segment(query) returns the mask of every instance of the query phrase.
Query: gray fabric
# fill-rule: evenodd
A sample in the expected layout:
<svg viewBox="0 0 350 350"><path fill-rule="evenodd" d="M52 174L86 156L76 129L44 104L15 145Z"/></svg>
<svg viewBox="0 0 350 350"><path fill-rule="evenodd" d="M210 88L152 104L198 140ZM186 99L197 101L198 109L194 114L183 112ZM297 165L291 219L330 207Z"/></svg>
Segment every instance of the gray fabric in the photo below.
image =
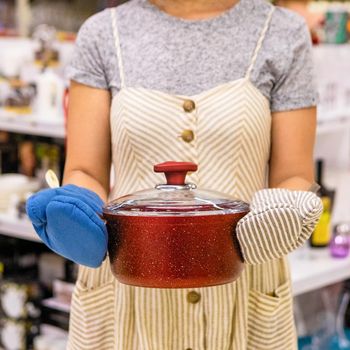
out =
<svg viewBox="0 0 350 350"><path fill-rule="evenodd" d="M159 90L173 94L194 95L223 83L244 77L248 67L271 5L264 0L242 0L235 6L215 18L202 20L185 20L168 15L146 0L132 0L118 7L117 20L120 36L126 83L128 87L142 87ZM290 11L280 8L276 8L251 76L252 83L269 99L272 111L283 111L315 106L317 96L313 80L310 35L303 19ZM88 19L80 29L73 58L66 75L71 79L96 88L110 89L115 96L120 88L120 78L115 47L110 10L105 10Z"/></svg>

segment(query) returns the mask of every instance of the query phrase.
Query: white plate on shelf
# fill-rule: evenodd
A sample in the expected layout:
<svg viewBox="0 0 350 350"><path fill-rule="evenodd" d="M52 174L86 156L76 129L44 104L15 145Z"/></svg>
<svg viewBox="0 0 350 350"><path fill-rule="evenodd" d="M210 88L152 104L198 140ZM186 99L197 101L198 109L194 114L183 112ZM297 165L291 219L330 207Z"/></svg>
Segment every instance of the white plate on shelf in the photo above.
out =
<svg viewBox="0 0 350 350"><path fill-rule="evenodd" d="M12 201L25 199L28 194L34 192L38 190L40 186L38 179L33 179L21 174L4 174L0 176L0 210L7 210L11 204Z"/></svg>

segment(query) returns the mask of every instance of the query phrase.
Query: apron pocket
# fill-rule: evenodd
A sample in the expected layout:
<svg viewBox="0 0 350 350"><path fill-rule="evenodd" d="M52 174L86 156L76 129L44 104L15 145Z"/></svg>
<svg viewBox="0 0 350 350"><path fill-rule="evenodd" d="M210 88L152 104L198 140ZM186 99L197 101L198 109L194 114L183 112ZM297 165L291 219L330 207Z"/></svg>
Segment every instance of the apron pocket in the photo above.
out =
<svg viewBox="0 0 350 350"><path fill-rule="evenodd" d="M296 349L296 339L293 315L292 306L292 299L289 285L289 281L276 288L272 294L265 294L255 290L251 290L249 294L248 311L248 350L289 350Z"/></svg>
<svg viewBox="0 0 350 350"><path fill-rule="evenodd" d="M113 350L114 346L115 324L114 320L115 308L115 286L114 281L104 284L92 290L87 289L87 287L78 281L73 294L70 320L69 339L68 350Z"/></svg>

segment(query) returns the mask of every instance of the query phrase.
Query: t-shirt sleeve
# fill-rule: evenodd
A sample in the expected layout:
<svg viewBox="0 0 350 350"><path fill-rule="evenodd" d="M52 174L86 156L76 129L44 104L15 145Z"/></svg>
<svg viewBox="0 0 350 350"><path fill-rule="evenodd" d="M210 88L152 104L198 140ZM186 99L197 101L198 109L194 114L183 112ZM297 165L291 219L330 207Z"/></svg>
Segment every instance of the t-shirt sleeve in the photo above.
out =
<svg viewBox="0 0 350 350"><path fill-rule="evenodd" d="M290 33L289 37L290 43L289 42L290 54L286 60L283 72L276 80L271 95L271 109L273 112L294 110L304 108L315 106L318 100L318 96L314 76L312 53L312 46L310 34L305 22L301 21L297 26L294 33Z"/></svg>
<svg viewBox="0 0 350 350"><path fill-rule="evenodd" d="M96 15L87 20L80 29L78 33L72 58L70 63L66 70L66 74L67 78L92 87L104 89L108 89L108 82L106 76L105 65L101 49L101 45L98 44L101 30L101 23Z"/></svg>

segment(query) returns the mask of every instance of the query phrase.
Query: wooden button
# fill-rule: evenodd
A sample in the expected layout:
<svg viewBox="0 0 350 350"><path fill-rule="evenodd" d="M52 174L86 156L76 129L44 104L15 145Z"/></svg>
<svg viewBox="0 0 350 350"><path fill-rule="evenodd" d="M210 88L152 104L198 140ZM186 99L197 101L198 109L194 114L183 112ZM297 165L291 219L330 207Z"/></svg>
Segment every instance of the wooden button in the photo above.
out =
<svg viewBox="0 0 350 350"><path fill-rule="evenodd" d="M201 295L198 293L194 291L192 291L188 293L187 297L187 301L192 304L195 304L199 302L201 298Z"/></svg>
<svg viewBox="0 0 350 350"><path fill-rule="evenodd" d="M196 107L195 102L192 100L185 100L183 106L185 112L189 113L193 111Z"/></svg>
<svg viewBox="0 0 350 350"><path fill-rule="evenodd" d="M182 140L188 143L192 142L194 139L194 132L191 130L184 130L181 135Z"/></svg>

